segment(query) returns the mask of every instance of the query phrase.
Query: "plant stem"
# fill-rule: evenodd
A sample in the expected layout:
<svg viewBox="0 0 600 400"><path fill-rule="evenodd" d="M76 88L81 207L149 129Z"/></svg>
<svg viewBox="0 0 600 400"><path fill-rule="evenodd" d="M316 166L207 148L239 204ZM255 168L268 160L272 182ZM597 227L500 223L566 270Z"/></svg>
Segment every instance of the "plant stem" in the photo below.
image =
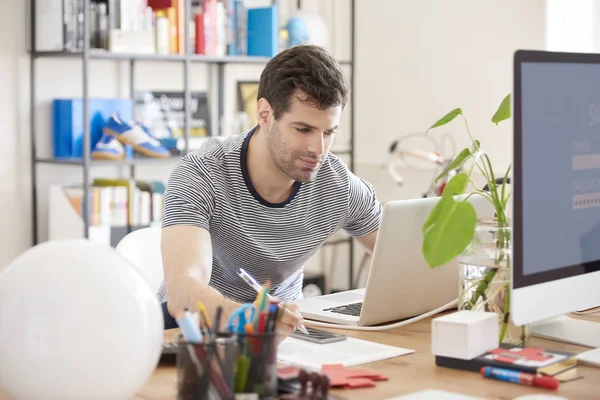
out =
<svg viewBox="0 0 600 400"><path fill-rule="evenodd" d="M510 198L512 194L512 191L509 191L505 198L503 200L503 205L505 209L507 206L508 201Z"/></svg>
<svg viewBox="0 0 600 400"><path fill-rule="evenodd" d="M462 113L460 114L464 121L466 128L468 134L470 139L474 146L475 146L475 142L470 131L468 123L466 117ZM477 150L479 150L478 147Z"/></svg>
<svg viewBox="0 0 600 400"><path fill-rule="evenodd" d="M480 195L487 199L489 201L493 203L493 199L488 194L483 191L479 192L474 192L470 193L465 197L464 201L465 201L470 197L473 195Z"/></svg>
<svg viewBox="0 0 600 400"><path fill-rule="evenodd" d="M503 316L503 321L501 326L501 330L499 338L499 341L501 344L504 339L506 332L510 315L510 288L506 286L506 293L505 306Z"/></svg>
<svg viewBox="0 0 600 400"><path fill-rule="evenodd" d="M505 191L506 187L507 180L511 169L511 166L509 166L504 176L502 185L501 198L503 208L506 209Z"/></svg>
<svg viewBox="0 0 600 400"><path fill-rule="evenodd" d="M471 179L470 180L470 175L469 177L469 181L478 192L484 192L484 190L478 187L477 186L475 182Z"/></svg>
<svg viewBox="0 0 600 400"><path fill-rule="evenodd" d="M465 309L470 310L474 307L479 298L487 289L497 272L497 268L491 268L487 273L483 280L479 283L475 292L470 300L465 307Z"/></svg>

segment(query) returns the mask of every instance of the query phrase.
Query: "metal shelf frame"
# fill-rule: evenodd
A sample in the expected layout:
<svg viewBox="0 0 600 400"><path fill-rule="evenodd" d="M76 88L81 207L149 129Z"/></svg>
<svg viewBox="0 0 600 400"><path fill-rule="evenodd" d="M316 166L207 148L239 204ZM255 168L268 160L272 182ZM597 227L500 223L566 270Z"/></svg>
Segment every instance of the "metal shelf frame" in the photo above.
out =
<svg viewBox="0 0 600 400"><path fill-rule="evenodd" d="M31 13L30 36L30 138L32 217L32 245L39 244L37 197L38 199L37 168L41 165L55 165L82 167L82 181L84 188L83 209L84 237L89 239L89 211L90 203L89 192L90 168L97 166L129 166L129 177L135 180L135 166L159 163L170 166L180 158L174 157L165 159L137 158L119 161L101 161L91 159L90 144L90 124L84 123L83 142L83 157L79 159L58 159L39 157L37 152L35 103L36 95L36 61L45 58L68 58L82 61L82 79L83 121L89 121L89 97L90 61L98 60L129 61L129 94L132 99L134 95L135 62L176 62L183 63L185 148L183 154L188 154L190 133L190 72L192 63L203 63L217 65L217 95L218 135L222 133L221 122L223 118L224 102L224 66L230 64L267 64L269 57L241 56L208 56L190 53L190 39L189 24L184 24L184 39L186 54L173 54L165 55L151 54L117 53L99 49L90 49L90 0L85 0L83 24L83 50L78 52L58 51L36 51L35 37L36 33L35 18L36 0L29 0ZM350 118L350 148L331 152L349 157L349 169L354 172L355 164L354 156L355 106L355 0L350 0L350 60L339 60L340 65L350 66L350 102L349 106ZM325 245L349 244L349 288L353 289L354 261L353 240L347 239L326 241ZM190 21L191 0L185 0L185 20ZM302 8L301 0L297 0L298 9Z"/></svg>

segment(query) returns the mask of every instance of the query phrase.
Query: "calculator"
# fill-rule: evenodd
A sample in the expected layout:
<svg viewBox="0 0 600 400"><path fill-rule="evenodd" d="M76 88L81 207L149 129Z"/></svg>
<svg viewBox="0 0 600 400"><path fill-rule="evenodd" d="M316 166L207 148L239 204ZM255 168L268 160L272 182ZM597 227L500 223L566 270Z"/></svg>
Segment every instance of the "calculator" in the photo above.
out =
<svg viewBox="0 0 600 400"><path fill-rule="evenodd" d="M320 344L324 344L336 342L345 340L347 338L344 334L332 332L324 330L317 329L309 327L306 328L309 334L307 335L303 333L298 330L294 331L290 336L301 340L304 340Z"/></svg>

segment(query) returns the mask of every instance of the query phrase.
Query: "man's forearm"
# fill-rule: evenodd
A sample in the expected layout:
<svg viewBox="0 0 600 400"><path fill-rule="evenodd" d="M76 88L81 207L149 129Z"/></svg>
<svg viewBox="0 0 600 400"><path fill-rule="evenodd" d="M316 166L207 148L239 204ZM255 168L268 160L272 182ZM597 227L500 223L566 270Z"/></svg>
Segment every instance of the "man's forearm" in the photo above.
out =
<svg viewBox="0 0 600 400"><path fill-rule="evenodd" d="M168 310L171 315L175 317L176 313L183 311L186 307L191 311L198 311L198 302L202 302L205 306L210 319L210 325L214 324L214 317L218 307L222 306L222 312L220 322L220 330L225 327L229 317L241 304L228 299L216 290L205 283L193 278L187 277L176 279L166 285L166 289L168 301Z"/></svg>

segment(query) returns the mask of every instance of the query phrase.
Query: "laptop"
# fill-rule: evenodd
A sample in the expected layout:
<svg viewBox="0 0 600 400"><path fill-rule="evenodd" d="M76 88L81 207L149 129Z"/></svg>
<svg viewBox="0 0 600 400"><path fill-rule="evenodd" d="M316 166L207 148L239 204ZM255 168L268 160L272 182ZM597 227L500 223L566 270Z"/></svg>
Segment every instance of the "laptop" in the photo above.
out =
<svg viewBox="0 0 600 400"><path fill-rule="evenodd" d="M432 311L457 299L459 291L459 265L456 259L444 265L431 270L422 253L422 227L440 197L390 201L384 204L381 224L371 261L366 287L332 294L301 299L296 302L304 319L336 324L368 326L410 318ZM471 196L468 200L474 207L479 217L494 216L494 209L491 203L481 196Z"/></svg>

